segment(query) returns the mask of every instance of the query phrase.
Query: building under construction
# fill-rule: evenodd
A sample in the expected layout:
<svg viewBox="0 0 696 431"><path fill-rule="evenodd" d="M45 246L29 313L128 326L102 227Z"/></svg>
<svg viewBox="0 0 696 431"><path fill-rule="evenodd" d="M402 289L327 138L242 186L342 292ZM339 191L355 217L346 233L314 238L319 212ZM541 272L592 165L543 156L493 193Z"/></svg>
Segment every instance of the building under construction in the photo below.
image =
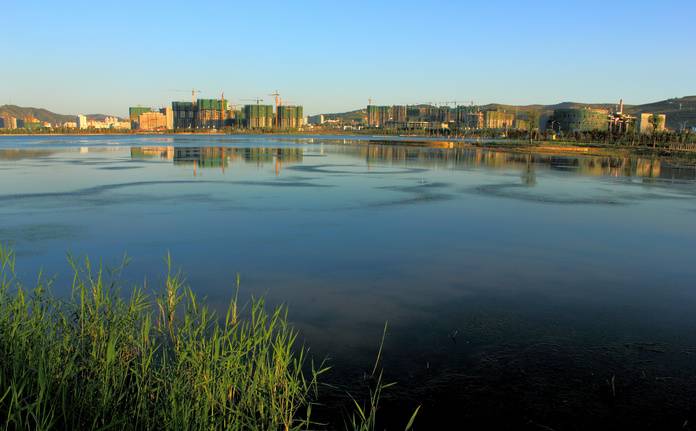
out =
<svg viewBox="0 0 696 431"><path fill-rule="evenodd" d="M477 109L463 106L458 106L456 109L456 121L460 128L471 130L482 129L484 125L484 114Z"/></svg>
<svg viewBox="0 0 696 431"><path fill-rule="evenodd" d="M199 99L194 102L172 102L173 128L180 130L203 129L221 129L225 127L232 127L256 129L268 129L272 128L291 129L301 128L304 124L303 107L294 105L281 105L277 107L277 114L274 114L274 105L245 104L241 110L231 109L226 100L222 99Z"/></svg>
<svg viewBox="0 0 696 431"><path fill-rule="evenodd" d="M383 106L367 105L367 116L368 126L373 127L384 127L387 123L391 121L392 117L391 113L393 109L389 106Z"/></svg>
<svg viewBox="0 0 696 431"><path fill-rule="evenodd" d="M220 129L225 126L226 114L228 110L227 101L215 99L198 99L195 108L195 128L200 129Z"/></svg>
<svg viewBox="0 0 696 431"><path fill-rule="evenodd" d="M385 106L367 105L367 118L368 126L378 128L413 129L465 129L469 130L486 128L493 129L506 129L515 127L515 114L502 111L490 111L482 112L475 106L467 106L459 105L452 107L444 105L436 106L431 104L409 105L403 105Z"/></svg>
<svg viewBox="0 0 696 431"><path fill-rule="evenodd" d="M199 99L195 102L172 102L173 124L174 129L220 129L226 126L229 117L227 100L222 99Z"/></svg>
<svg viewBox="0 0 696 431"><path fill-rule="evenodd" d="M244 121L244 127L252 129L265 128L272 128L274 124L274 120L273 105L264 105L257 104L253 105L245 105L243 109Z"/></svg>
<svg viewBox="0 0 696 431"><path fill-rule="evenodd" d="M185 130L195 128L195 106L193 102L172 102L173 120L173 125L174 129Z"/></svg>
<svg viewBox="0 0 696 431"><path fill-rule="evenodd" d="M276 124L279 129L294 129L302 127L304 122L303 111L303 106L282 105L277 107L277 117Z"/></svg>

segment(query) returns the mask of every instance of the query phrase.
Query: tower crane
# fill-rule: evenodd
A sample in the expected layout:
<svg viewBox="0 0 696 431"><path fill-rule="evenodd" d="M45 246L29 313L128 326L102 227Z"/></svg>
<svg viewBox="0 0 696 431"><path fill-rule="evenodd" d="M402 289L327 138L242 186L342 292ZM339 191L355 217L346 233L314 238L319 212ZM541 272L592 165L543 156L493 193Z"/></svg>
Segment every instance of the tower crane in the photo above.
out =
<svg viewBox="0 0 696 431"><path fill-rule="evenodd" d="M258 106L263 100L264 99L260 98L256 97L258 98L240 99L243 101L255 101Z"/></svg>
<svg viewBox="0 0 696 431"><path fill-rule="evenodd" d="M196 95L201 93L201 90L193 89L191 91L192 105L195 105Z"/></svg>
<svg viewBox="0 0 696 431"><path fill-rule="evenodd" d="M255 97L257 98L245 99L240 99L243 101L252 101L256 102L256 104L258 107L261 101L262 103L263 99L261 98ZM259 127L259 119L257 116L256 120L256 124L255 127ZM258 115L258 110L257 113Z"/></svg>
<svg viewBox="0 0 696 431"><path fill-rule="evenodd" d="M268 95L270 96L274 96L275 98L275 127L278 128L278 109L282 102L281 98L280 97L280 93L276 89L275 92Z"/></svg>
<svg viewBox="0 0 696 431"><path fill-rule="evenodd" d="M225 104L224 91L222 91L221 95L220 114L220 128L223 128L225 125Z"/></svg>
<svg viewBox="0 0 696 431"><path fill-rule="evenodd" d="M192 105L195 105L196 95L201 95L199 94L203 91L194 88L190 90L191 92L191 99ZM187 94L189 90L183 90L175 89L176 90L171 90L169 91L178 92L187 92Z"/></svg>

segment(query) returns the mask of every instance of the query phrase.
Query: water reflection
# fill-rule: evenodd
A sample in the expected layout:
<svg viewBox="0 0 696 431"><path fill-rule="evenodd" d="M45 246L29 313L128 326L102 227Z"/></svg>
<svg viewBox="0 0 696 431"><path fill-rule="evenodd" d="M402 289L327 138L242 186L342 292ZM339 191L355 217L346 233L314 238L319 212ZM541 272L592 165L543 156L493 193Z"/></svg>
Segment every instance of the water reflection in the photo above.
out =
<svg viewBox="0 0 696 431"><path fill-rule="evenodd" d="M41 158L50 156L56 153L56 151L46 150L12 149L0 149L0 160L14 161L18 160L27 159Z"/></svg>
<svg viewBox="0 0 696 431"><path fill-rule="evenodd" d="M353 155L362 159L369 163L416 163L420 166L448 168L474 168L519 169L521 173L530 171L532 165L545 166L553 170L571 171L584 176L642 177L655 178L696 179L696 168L692 166L679 166L663 161L659 158L627 157L606 157L523 153L467 147L454 148L406 147L391 145L355 145L351 146L338 146L332 149L335 152Z"/></svg>
<svg viewBox="0 0 696 431"><path fill-rule="evenodd" d="M514 152L467 147L452 147L451 143L431 143L424 147L366 144L339 144L330 146L330 153L350 156L365 161L369 169L374 164L416 164L420 167L462 169L480 168L495 169L518 169L523 183L530 186L536 185L536 168L542 167L552 170L575 173L582 176L633 177L686 180L696 180L696 167L692 165L682 165L655 157L606 157L567 155L552 155ZM132 159L153 158L171 160L176 165L194 165L199 168L225 168L237 161L261 163L268 162L276 163L278 175L283 165L302 163L305 155L322 155L327 145L321 145L318 152L309 147L248 147L244 148L199 146L153 146L131 147L130 151ZM18 157L14 149L11 157Z"/></svg>
<svg viewBox="0 0 696 431"><path fill-rule="evenodd" d="M146 147L131 147L130 151L132 159L156 158L174 161L173 165L192 165L194 169L201 168L225 168L238 161L260 164L266 162L271 162L275 164L276 175L279 175L283 166L288 164L302 162L303 158L303 148L274 148L252 147L241 148L231 147L217 147L201 146L197 147L165 146L148 146Z"/></svg>

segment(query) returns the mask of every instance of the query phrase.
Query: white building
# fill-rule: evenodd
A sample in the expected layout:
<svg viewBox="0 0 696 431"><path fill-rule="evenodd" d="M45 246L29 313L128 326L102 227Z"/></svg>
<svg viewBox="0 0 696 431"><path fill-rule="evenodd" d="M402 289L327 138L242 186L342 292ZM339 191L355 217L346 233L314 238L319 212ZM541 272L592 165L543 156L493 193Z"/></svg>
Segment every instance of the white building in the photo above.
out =
<svg viewBox="0 0 696 431"><path fill-rule="evenodd" d="M87 129L88 125L87 119L85 115L79 114L78 113L77 120L77 128L82 129Z"/></svg>

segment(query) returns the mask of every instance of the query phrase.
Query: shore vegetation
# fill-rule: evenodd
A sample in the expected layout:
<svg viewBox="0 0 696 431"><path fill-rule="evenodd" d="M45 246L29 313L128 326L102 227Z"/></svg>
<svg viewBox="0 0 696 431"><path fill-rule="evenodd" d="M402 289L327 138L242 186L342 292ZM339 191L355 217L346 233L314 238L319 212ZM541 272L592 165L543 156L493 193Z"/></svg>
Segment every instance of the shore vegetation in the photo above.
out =
<svg viewBox="0 0 696 431"><path fill-rule="evenodd" d="M29 289L19 281L15 273L16 257L10 248L0 246L0 430L109 430L113 429L152 430L285 430L331 429L374 430L380 394L390 385L383 382L378 360L373 371L376 383L367 402L354 402L355 412L338 427L313 422L312 410L319 402L319 378L330 369L323 364L313 364L306 348L298 344L298 333L288 322L288 311L284 306L269 310L263 299L254 299L243 307L238 302L239 278L230 290L231 300L224 315L216 314L186 286L182 273L174 270L171 259L167 258L167 271L161 291L153 296L143 287L135 287L126 295L119 289L112 272L95 266L88 260L69 259L73 275L69 298L52 294L52 280L40 274L34 286ZM407 430L413 426L415 414L405 422Z"/></svg>

